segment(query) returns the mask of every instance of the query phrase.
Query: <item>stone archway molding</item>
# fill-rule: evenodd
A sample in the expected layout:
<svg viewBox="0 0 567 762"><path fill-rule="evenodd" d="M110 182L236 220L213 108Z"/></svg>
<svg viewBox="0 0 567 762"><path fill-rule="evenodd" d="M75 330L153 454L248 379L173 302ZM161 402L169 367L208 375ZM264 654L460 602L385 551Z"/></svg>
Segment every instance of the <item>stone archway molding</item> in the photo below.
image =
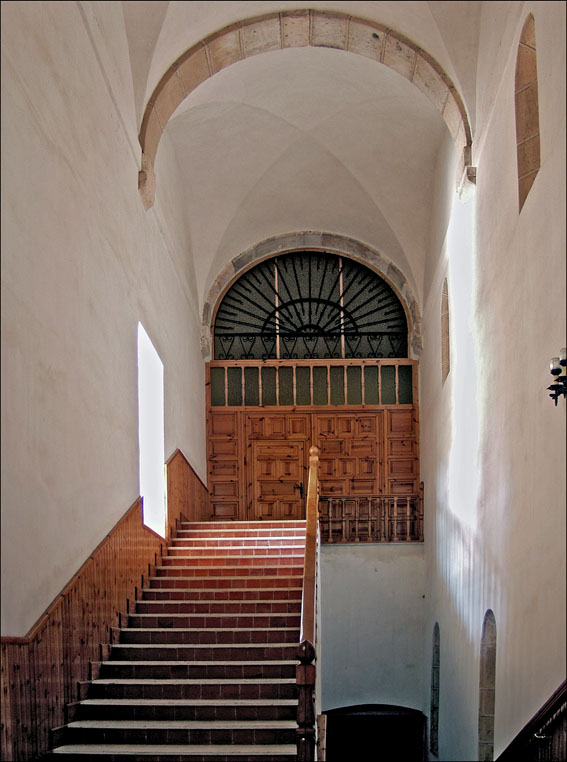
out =
<svg viewBox="0 0 567 762"><path fill-rule="evenodd" d="M305 231L272 237L261 242L235 257L219 274L209 289L202 311L201 352L205 362L212 360L212 340L211 325L217 305L235 279L252 265L276 255L296 251L321 251L348 257L367 265L387 281L399 297L407 315L409 331L409 352L411 359L419 359L422 351L421 326L421 317L417 300L404 274L388 259L372 248L352 238L337 234L309 231Z"/></svg>
<svg viewBox="0 0 567 762"><path fill-rule="evenodd" d="M463 100L449 77L432 57L413 42L386 26L339 12L306 9L273 13L237 22L203 39L180 56L163 75L146 106L139 136L142 153L141 169L138 180L138 187L146 210L153 206L155 195L155 159L160 139L169 119L183 100L201 83L227 66L254 55L281 49L311 46L337 49L365 56L398 72L425 94L437 109L448 127L460 156L459 175L470 174L472 135Z"/></svg>

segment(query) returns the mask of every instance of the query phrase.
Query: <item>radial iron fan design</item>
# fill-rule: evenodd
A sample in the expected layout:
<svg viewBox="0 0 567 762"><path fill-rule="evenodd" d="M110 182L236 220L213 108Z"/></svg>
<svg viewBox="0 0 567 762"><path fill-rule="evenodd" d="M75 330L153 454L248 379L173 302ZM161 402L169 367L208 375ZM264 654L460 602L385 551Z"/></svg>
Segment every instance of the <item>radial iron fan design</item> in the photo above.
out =
<svg viewBox="0 0 567 762"><path fill-rule="evenodd" d="M214 325L215 360L261 359L294 359L407 357L408 337L407 321L402 304L393 290L380 276L360 263L339 256L317 252L302 252L282 255L262 262L243 274L226 293L218 309Z"/></svg>

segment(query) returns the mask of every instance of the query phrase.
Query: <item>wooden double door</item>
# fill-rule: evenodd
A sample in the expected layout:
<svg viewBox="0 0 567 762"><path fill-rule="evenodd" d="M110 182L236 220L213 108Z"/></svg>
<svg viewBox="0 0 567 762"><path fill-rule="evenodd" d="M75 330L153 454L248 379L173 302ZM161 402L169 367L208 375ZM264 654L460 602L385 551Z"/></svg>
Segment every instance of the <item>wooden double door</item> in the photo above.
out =
<svg viewBox="0 0 567 762"><path fill-rule="evenodd" d="M416 408L409 405L371 410L363 409L321 412L226 410L209 409L208 437L209 488L213 520L262 520L299 519L304 517L309 449L313 443L320 449L320 471L321 493L327 496L344 496L417 493L419 469Z"/></svg>

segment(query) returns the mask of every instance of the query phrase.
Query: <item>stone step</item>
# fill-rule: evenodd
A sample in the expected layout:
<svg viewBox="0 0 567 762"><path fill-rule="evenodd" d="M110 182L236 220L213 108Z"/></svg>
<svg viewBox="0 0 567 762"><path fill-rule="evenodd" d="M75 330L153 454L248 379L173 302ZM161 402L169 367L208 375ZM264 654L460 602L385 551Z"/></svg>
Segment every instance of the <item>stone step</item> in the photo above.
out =
<svg viewBox="0 0 567 762"><path fill-rule="evenodd" d="M303 577L303 565L298 565L294 558L286 559L289 563L281 564L267 564L263 565L246 563L231 565L219 564L206 566L202 565L193 565L184 562L190 559L165 558L161 559L162 564L155 567L156 576L173 576L189 578L210 577L249 577L276 576L288 576ZM229 562L233 564L233 558Z"/></svg>
<svg viewBox="0 0 567 762"><path fill-rule="evenodd" d="M302 594L302 587L281 589L259 588L239 588L217 589L213 588L191 589L182 588L172 589L166 589L145 588L141 590L142 600L147 601L183 600L195 602L200 601L212 602L225 601L270 601L301 600Z"/></svg>
<svg viewBox="0 0 567 762"><path fill-rule="evenodd" d="M137 661L131 660L112 660L92 664L95 669L100 665L100 678L107 679L117 678L122 679L245 679L295 678L297 660L260 661L256 660L226 661L222 660L208 661L176 661L170 660Z"/></svg>
<svg viewBox="0 0 567 762"><path fill-rule="evenodd" d="M228 699L295 699L297 695L297 687L294 678L246 679L161 679L136 679L100 678L91 681L87 698L109 698L136 699L140 698L153 699L159 698Z"/></svg>
<svg viewBox="0 0 567 762"><path fill-rule="evenodd" d="M170 545L168 549L167 557L176 556L181 556L195 558L207 558L211 559L225 557L253 557L260 556L264 557L271 556L303 556L305 551L304 544L298 544L296 545L290 544L271 546L264 543L257 546L251 546L238 545L228 546L224 545L220 546L215 546L191 545L183 543Z"/></svg>
<svg viewBox="0 0 567 762"><path fill-rule="evenodd" d="M283 642L298 644L299 640L299 627L261 627L238 630L231 628L170 628L139 627L120 629L119 638L120 643L141 643L186 645L191 644L270 644Z"/></svg>
<svg viewBox="0 0 567 762"><path fill-rule="evenodd" d="M163 555L160 559L160 566L184 566L213 568L218 567L227 567L231 568L260 566L261 567L297 566L299 562L303 560L303 551L295 553L287 549L285 554L264 552L256 554L250 553L237 555L215 556L211 554L170 554Z"/></svg>
<svg viewBox="0 0 567 762"><path fill-rule="evenodd" d="M267 601L263 600L253 601L195 601L173 600L165 601L143 600L136 603L136 614L163 613L175 613L180 614L184 613L207 614L276 613L297 613L301 606L301 599L293 601Z"/></svg>
<svg viewBox="0 0 567 762"><path fill-rule="evenodd" d="M266 762L296 762L296 745L203 745L169 744L165 745L149 744L131 744L127 745L105 743L96 745L96 750L91 746L83 744L76 744L61 746L53 751L50 762L61 759L62 754L67 762L134 762L139 756L146 762L202 762Z"/></svg>
<svg viewBox="0 0 567 762"><path fill-rule="evenodd" d="M291 534L287 535L272 535L268 533L263 535L245 536L244 535L238 536L230 534L223 536L210 537L205 533L186 532L180 533L170 541L171 546L185 545L188 547L201 547L205 548L226 547L255 547L262 546L266 547L299 546L305 546L305 538L304 533Z"/></svg>
<svg viewBox="0 0 567 762"><path fill-rule="evenodd" d="M115 659L121 661L129 660L150 661L167 660L196 661L217 660L236 661L255 660L295 660L297 651L297 643L281 643L267 645L252 645L244 643L230 645L220 644L196 644L190 645L168 644L117 644L112 646L110 657L111 661Z"/></svg>
<svg viewBox="0 0 567 762"><path fill-rule="evenodd" d="M295 626L299 627L300 621L300 612L293 614L266 614L262 613L230 614L219 613L215 614L129 614L128 619L128 626L135 628L139 627L172 628L233 628L237 629L254 628L288 627Z"/></svg>
<svg viewBox="0 0 567 762"><path fill-rule="evenodd" d="M105 743L184 744L292 744L296 739L296 721L204 721L170 720L166 721L136 720L82 720L72 722L54 732L53 741L55 745L79 743L90 744Z"/></svg>
<svg viewBox="0 0 567 762"><path fill-rule="evenodd" d="M216 534L217 530L227 530L237 532L252 530L262 530L301 529L305 532L306 520L285 520L281 521L273 520L271 521L229 521L225 522L221 521L199 522L179 522L177 529L182 531L187 529L196 530L205 530L212 535Z"/></svg>
<svg viewBox="0 0 567 762"><path fill-rule="evenodd" d="M286 720L295 721L297 717L297 699L251 699L229 700L182 699L86 699L68 706L68 721L84 719L182 720Z"/></svg>
<svg viewBox="0 0 567 762"><path fill-rule="evenodd" d="M183 576L183 570L166 569L160 576L153 576L148 579L151 589L217 589L221 590L234 589L272 589L276 590L288 588L294 588L302 584L303 570L302 566L289 569L278 570L278 574L269 573L262 575L260 571L255 569L250 573L246 573L246 570L240 570L239 575L231 576L227 574L220 576L216 574L193 576Z"/></svg>

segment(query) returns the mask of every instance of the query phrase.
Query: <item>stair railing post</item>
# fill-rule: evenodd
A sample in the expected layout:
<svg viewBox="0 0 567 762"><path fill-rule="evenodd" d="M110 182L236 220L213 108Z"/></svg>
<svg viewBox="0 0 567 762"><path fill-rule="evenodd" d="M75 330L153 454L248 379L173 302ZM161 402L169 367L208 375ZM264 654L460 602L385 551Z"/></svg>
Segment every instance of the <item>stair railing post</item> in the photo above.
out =
<svg viewBox="0 0 567 762"><path fill-rule="evenodd" d="M296 682L298 687L297 746L297 762L315 762L315 689L316 633L316 577L317 555L317 532L319 489L318 481L319 449L313 446L310 450L308 486L306 505L306 534L300 633L300 640L297 654L300 662L296 671Z"/></svg>

